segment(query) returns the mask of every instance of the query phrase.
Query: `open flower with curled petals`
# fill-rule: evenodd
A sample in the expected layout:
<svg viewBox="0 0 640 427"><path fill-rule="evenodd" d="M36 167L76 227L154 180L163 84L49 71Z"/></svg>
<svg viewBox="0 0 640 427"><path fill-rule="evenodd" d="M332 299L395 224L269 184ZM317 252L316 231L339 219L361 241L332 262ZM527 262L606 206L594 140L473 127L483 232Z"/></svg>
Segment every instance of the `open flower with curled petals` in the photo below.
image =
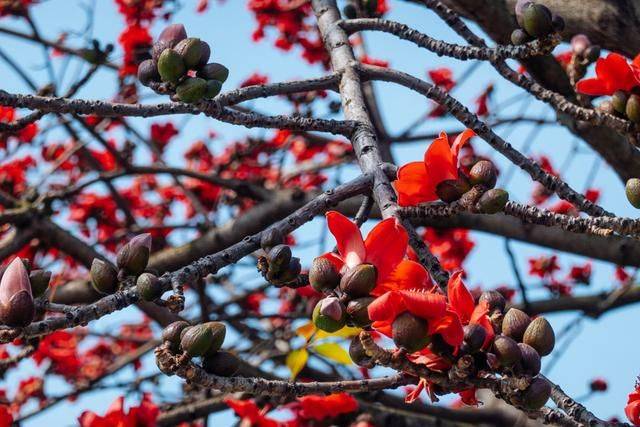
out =
<svg viewBox="0 0 640 427"><path fill-rule="evenodd" d="M634 391L628 395L628 400L627 404L625 408L625 413L627 417L632 424L636 426L640 426L640 384L637 383Z"/></svg>
<svg viewBox="0 0 640 427"><path fill-rule="evenodd" d="M377 273L375 286L370 294L379 295L390 289L432 288L432 282L426 270L417 262L405 259L408 246L408 234L399 222L394 218L385 219L376 225L364 240L358 226L348 218L338 212L331 211L326 214L328 226L337 243L338 253L329 252L321 256L331 262L339 273L344 274L362 264L369 264L374 266Z"/></svg>
<svg viewBox="0 0 640 427"><path fill-rule="evenodd" d="M578 82L576 86L577 91L584 94L596 96L605 95L610 95L619 90L628 91L640 85L640 56L637 56L631 64L623 55L615 53L609 53L606 57L598 59L596 63L596 77L584 79Z"/></svg>
<svg viewBox="0 0 640 427"><path fill-rule="evenodd" d="M440 199L436 192L438 185L444 181L457 180L459 176L458 171L458 155L461 148L469 139L475 135L474 130L467 129L458 135L452 144L444 131L426 150L423 161L412 162L402 166L398 171L397 179L393 184L399 196L398 203L402 206L408 206Z"/></svg>

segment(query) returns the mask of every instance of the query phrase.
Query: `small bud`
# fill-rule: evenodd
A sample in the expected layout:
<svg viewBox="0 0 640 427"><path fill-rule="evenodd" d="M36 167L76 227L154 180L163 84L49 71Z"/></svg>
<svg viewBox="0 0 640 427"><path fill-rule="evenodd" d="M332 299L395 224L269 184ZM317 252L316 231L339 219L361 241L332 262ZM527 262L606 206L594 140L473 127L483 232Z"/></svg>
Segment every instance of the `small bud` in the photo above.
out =
<svg viewBox="0 0 640 427"><path fill-rule="evenodd" d="M316 291L321 292L330 291L336 288L340 283L340 275L331 261L323 257L318 257L313 260L312 265L309 271L309 281L311 285Z"/></svg>
<svg viewBox="0 0 640 427"><path fill-rule="evenodd" d="M584 52L584 57L591 63L595 62L599 58L601 53L601 49L599 45L592 45L586 49L585 54Z"/></svg>
<svg viewBox="0 0 640 427"><path fill-rule="evenodd" d="M35 269L30 272L29 277L32 293L34 297L38 297L43 295L48 288L51 277L51 272L40 269Z"/></svg>
<svg viewBox="0 0 640 427"><path fill-rule="evenodd" d="M197 72L197 76L205 79L206 80L215 80L219 81L223 84L227 79L229 74L229 70L224 65L217 63L209 63L204 66Z"/></svg>
<svg viewBox="0 0 640 427"><path fill-rule="evenodd" d="M261 233L260 245L263 250L268 250L284 242L284 237L282 233L279 229L275 228L270 228Z"/></svg>
<svg viewBox="0 0 640 427"><path fill-rule="evenodd" d="M463 350L469 353L473 353L479 351L482 347L487 336L485 329L481 326L477 324L468 324L463 327L464 333L464 341L462 346Z"/></svg>
<svg viewBox="0 0 640 427"><path fill-rule="evenodd" d="M240 367L240 360L233 354L227 351L220 351L210 355L206 355L203 359L202 364L203 369L210 374L225 377L230 377L236 374Z"/></svg>
<svg viewBox="0 0 640 427"><path fill-rule="evenodd" d="M199 324L184 330L180 342L180 348L184 351L191 357L203 356L208 351L211 346L213 338L212 330L205 325L207 324Z"/></svg>
<svg viewBox="0 0 640 427"><path fill-rule="evenodd" d="M346 311L336 297L328 297L318 302L315 307L312 316L312 321L317 328L331 333L335 332L343 328L346 323ZM342 313L340 318L338 317L339 313Z"/></svg>
<svg viewBox="0 0 640 427"><path fill-rule="evenodd" d="M631 178L626 182L625 191L627 198L631 205L636 208L640 209L640 178Z"/></svg>
<svg viewBox="0 0 640 427"><path fill-rule="evenodd" d="M375 366L375 362L372 358L367 355L365 350L358 335L353 337L349 347L349 354L353 362L359 366L371 369Z"/></svg>
<svg viewBox="0 0 640 427"><path fill-rule="evenodd" d="M158 59L158 71L160 76L163 81L176 84L180 78L186 73L187 69L181 56L173 49L165 49L160 55Z"/></svg>
<svg viewBox="0 0 640 427"><path fill-rule="evenodd" d="M517 341L521 341L525 332L532 321L529 316L521 310L514 308L510 308L505 315L502 324L502 333L507 336Z"/></svg>
<svg viewBox="0 0 640 427"><path fill-rule="evenodd" d="M489 318L492 325L495 333L498 334L502 333L502 327L504 316L503 312L501 311L497 311L497 310L490 314Z"/></svg>
<svg viewBox="0 0 640 427"><path fill-rule="evenodd" d="M552 23L553 31L559 33L563 32L566 26L566 25L565 21L563 17L559 15L553 15L552 18Z"/></svg>
<svg viewBox="0 0 640 427"><path fill-rule="evenodd" d="M186 328L191 327L189 323L185 321L177 321L172 323L165 327L162 333L162 341L171 343L176 349L180 342L182 333Z"/></svg>
<svg viewBox="0 0 640 427"><path fill-rule="evenodd" d="M346 310L349 317L353 325L357 327L364 328L370 326L372 322L371 321L368 314L368 306L373 302L375 298L371 297L362 297L350 301L347 305Z"/></svg>
<svg viewBox="0 0 640 427"><path fill-rule="evenodd" d="M521 357L521 352L516 342L508 336L499 335L494 339L493 352L496 356L498 361L502 367L510 367L520 361Z"/></svg>
<svg viewBox="0 0 640 427"><path fill-rule="evenodd" d="M212 338L210 346L208 350L207 349L207 354L212 354L220 350L220 349L224 343L224 340L226 336L226 327L223 323L219 322L208 322L204 324L212 333Z"/></svg>
<svg viewBox="0 0 640 427"><path fill-rule="evenodd" d="M490 189L483 194L478 201L477 206L478 210L482 213L487 214L494 214L503 211L505 206L509 199L509 195L508 192L502 189Z"/></svg>
<svg viewBox="0 0 640 427"><path fill-rule="evenodd" d="M423 349L430 343L431 339L427 332L428 330L428 325L426 320L418 317L408 312L404 312L395 319L392 324L392 337L395 344L399 347L404 348L411 353L419 351Z"/></svg>
<svg viewBox="0 0 640 427"><path fill-rule="evenodd" d="M573 53L580 56L584 56L586 49L591 46L590 39L584 34L578 34L573 36L570 43Z"/></svg>
<svg viewBox="0 0 640 427"><path fill-rule="evenodd" d="M625 111L627 118L635 123L640 123L640 96L636 95L637 94L632 94L629 98L626 105Z"/></svg>
<svg viewBox="0 0 640 427"><path fill-rule="evenodd" d="M147 59L138 66L138 70L137 75L138 79L143 85L148 86L152 82L156 82L160 81L160 76L158 72L157 65L152 59Z"/></svg>
<svg viewBox="0 0 640 427"><path fill-rule="evenodd" d="M614 108L618 113L622 114L626 114L626 108L629 97L627 93L621 90L618 90L612 94L611 98L611 102Z"/></svg>
<svg viewBox="0 0 640 427"><path fill-rule="evenodd" d="M492 188L496 185L497 179L497 171L495 167L491 161L485 160L480 160L472 167L469 173L469 177L471 185L483 185L488 188Z"/></svg>
<svg viewBox="0 0 640 427"><path fill-rule="evenodd" d="M192 69L199 65L203 54L202 48L203 48L201 40L197 38L187 38L180 41L173 49L181 56L184 63L187 69Z"/></svg>
<svg viewBox="0 0 640 427"><path fill-rule="evenodd" d="M479 302L485 301L487 304L490 312L497 310L503 312L506 306L506 301L504 297L500 292L494 290L490 290L482 293L479 298Z"/></svg>
<svg viewBox="0 0 640 427"><path fill-rule="evenodd" d="M522 16L523 28L529 35L535 38L541 38L546 36L553 32L553 25L551 13L547 7L543 5L534 3L531 3L523 9Z"/></svg>
<svg viewBox="0 0 640 427"><path fill-rule="evenodd" d="M153 301L160 297L163 293L159 281L158 277L150 273L142 273L138 278L136 282L136 289L139 295L143 300L148 301Z"/></svg>
<svg viewBox="0 0 640 427"><path fill-rule="evenodd" d="M221 91L222 87L222 82L215 80L209 80L207 81L206 82L206 89L204 97L207 99L212 99L216 97Z"/></svg>
<svg viewBox="0 0 640 427"><path fill-rule="evenodd" d="M447 203L451 203L461 198L463 194L470 190L471 187L465 178L461 174L457 180L445 180L439 183L436 187L436 195L443 201Z"/></svg>
<svg viewBox="0 0 640 427"><path fill-rule="evenodd" d="M195 67L200 68L206 65L210 58L211 54L211 49L210 45L206 42L201 40L200 43L201 56L199 62Z"/></svg>
<svg viewBox="0 0 640 427"><path fill-rule="evenodd" d="M199 101L206 95L207 89L207 82L203 79L195 77L197 78L188 78L176 87L176 94L179 100L186 103L194 103Z"/></svg>
<svg viewBox="0 0 640 427"><path fill-rule="evenodd" d="M269 267L269 272L272 272L273 274L277 274L284 270L288 266L290 262L292 257L292 253L290 247L283 244L281 244L274 247L269 251L268 257Z"/></svg>
<svg viewBox="0 0 640 427"><path fill-rule="evenodd" d="M535 349L529 345L524 343L519 343L518 346L520 348L521 356L521 365L524 373L530 375L535 376L540 372L541 366L541 357Z"/></svg>
<svg viewBox="0 0 640 427"><path fill-rule="evenodd" d="M539 377L535 377L522 396L522 406L528 410L538 410L544 406L550 397L552 389L548 381Z"/></svg>
<svg viewBox="0 0 640 427"><path fill-rule="evenodd" d="M35 307L27 270L20 258L15 258L7 267L0 280L0 321L6 325L12 327L25 327L31 323L35 314Z"/></svg>
<svg viewBox="0 0 640 427"><path fill-rule="evenodd" d="M357 10L356 8L353 4L349 3L344 6L343 11L344 16L348 19L356 19L357 17Z"/></svg>
<svg viewBox="0 0 640 427"><path fill-rule="evenodd" d="M91 281L93 288L98 292L102 294L111 294L115 292L118 286L117 271L112 264L103 260L95 258L92 263L90 271Z"/></svg>
<svg viewBox="0 0 640 427"><path fill-rule="evenodd" d="M126 244L121 248L117 255L117 266L128 273L136 276L142 273L148 264L152 241L150 233L144 233L134 237Z"/></svg>
<svg viewBox="0 0 640 427"><path fill-rule="evenodd" d="M267 279L272 283L278 286L284 285L291 282L297 278L301 272L301 268L300 259L296 257L292 257L290 261L288 266L283 270L275 274L270 270L267 275Z"/></svg>
<svg viewBox="0 0 640 427"><path fill-rule="evenodd" d="M517 22L520 27L524 27L523 16L523 12L525 8L529 6L533 2L530 0L517 0L515 7L515 14Z"/></svg>
<svg viewBox="0 0 640 427"><path fill-rule="evenodd" d="M544 317L538 317L532 321L525 331L523 338L523 342L534 348L541 356L545 356L551 353L555 345L555 334L552 327Z"/></svg>
<svg viewBox="0 0 640 427"><path fill-rule="evenodd" d="M173 24L166 27L160 34L157 41L169 43L170 47L177 45L181 41L187 38L186 30L183 24Z"/></svg>
<svg viewBox="0 0 640 427"><path fill-rule="evenodd" d="M340 282L340 289L351 297L354 298L368 296L375 287L377 278L377 271L376 267L370 264L359 264L348 271L342 278Z"/></svg>
<svg viewBox="0 0 640 427"><path fill-rule="evenodd" d="M513 31L510 36L512 44L518 46L518 45L522 45L526 43L531 40L531 37L523 30L519 28Z"/></svg>

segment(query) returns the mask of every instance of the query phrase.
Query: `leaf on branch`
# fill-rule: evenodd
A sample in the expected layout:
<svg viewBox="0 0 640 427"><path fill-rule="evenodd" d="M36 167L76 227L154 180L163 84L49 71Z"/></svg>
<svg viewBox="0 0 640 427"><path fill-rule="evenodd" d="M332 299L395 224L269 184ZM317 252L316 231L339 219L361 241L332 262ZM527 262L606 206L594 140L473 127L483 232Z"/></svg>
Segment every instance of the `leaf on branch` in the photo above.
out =
<svg viewBox="0 0 640 427"><path fill-rule="evenodd" d="M287 355L286 362L287 366L291 372L291 378L295 379L301 370L303 369L307 362L309 355L306 349L302 348L303 349L294 350Z"/></svg>
<svg viewBox="0 0 640 427"><path fill-rule="evenodd" d="M317 353L323 356L340 364L346 365L350 365L352 362L350 357L346 350L343 349L339 344L335 343L325 343L314 346L314 348Z"/></svg>

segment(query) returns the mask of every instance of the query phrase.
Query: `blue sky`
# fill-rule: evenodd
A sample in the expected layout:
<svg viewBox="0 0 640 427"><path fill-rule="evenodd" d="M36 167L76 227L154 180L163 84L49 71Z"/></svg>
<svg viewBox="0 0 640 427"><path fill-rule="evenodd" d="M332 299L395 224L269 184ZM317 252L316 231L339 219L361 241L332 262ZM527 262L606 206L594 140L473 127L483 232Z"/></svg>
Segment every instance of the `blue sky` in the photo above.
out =
<svg viewBox="0 0 640 427"><path fill-rule="evenodd" d="M595 395L586 402L591 410L601 417L622 416L627 394L632 390L639 367L640 346L632 329L639 312L637 305L610 313L597 320L586 319L577 337L547 375L574 397L584 396L590 379L599 375L609 380L610 390L606 393ZM223 6L212 0L211 10L202 16L194 14L195 1L184 1L185 7L173 20L184 23L189 33L211 43L214 59L227 65L231 72L224 89L232 88L254 72L267 73L273 82L321 75L325 72L319 66L309 66L301 60L297 52L283 52L273 49L269 40L256 44L251 42L250 35L254 27L253 17L246 11L245 0L228 0ZM574 152L574 138L563 128L554 125L536 129L536 125L523 125L512 129L502 128L497 131L516 147L531 145L530 154L548 154L556 167L568 165L560 174L575 188L583 191L594 159L593 152L581 142ZM450 65L458 78L470 64L438 57L384 33L367 34L370 56L390 61L391 66L423 78L427 69ZM516 283L504 250L504 240L474 232L476 247L466 264L469 286L481 285L487 287ZM376 84L385 121L390 133L399 132L423 114L428 105L424 99L402 88L385 84ZM33 8L35 19L46 36L53 38L62 31L81 31L85 22L85 15L80 6L89 2L76 0L49 0ZM177 159L189 144L213 130L222 136L211 145L218 150L224 143L250 134L259 135L262 131L251 131L198 117L172 119L177 123L190 122L168 154L168 159ZM73 425L82 408L90 408L101 414L122 391L107 391L87 394L74 403L64 403L24 424L28 427L54 423L58 425ZM392 10L389 17L405 23L434 37L457 42L462 41L431 13L400 1L391 1ZM507 84L484 63L465 84L455 90L454 95L468 106L490 81L496 84L495 98L497 103L518 94L518 90ZM621 184L607 165L602 165L595 176L594 187L603 191L601 203L609 210L625 216L635 216L636 212L626 201ZM46 80L47 73L42 67L42 52L32 44L3 37L2 49L11 54L41 82ZM124 25L111 0L95 0L97 9L94 36L103 42L115 42ZM78 94L82 98L108 99L113 95L116 84L113 72L102 72ZM595 261L592 285L587 289L579 289L576 293L591 293L616 286L613 276L614 266ZM507 186L513 200L528 202L532 186L528 176L517 170ZM509 117L518 115L554 117L547 107L536 101L515 104L503 113ZM394 147L394 154L399 164L421 158L427 144L422 142ZM543 248L513 242L521 272L527 273L527 257L551 253ZM1 89L23 93L29 91L4 64L0 62ZM95 322L96 329L107 330L126 319L137 319L138 313L132 308ZM27 361L1 385L13 390L18 380L39 371ZM323 223L315 220L295 233L300 242L316 238ZM457 128L454 120L425 121L421 128L425 131ZM253 104L264 112L280 113L284 105L281 101L262 100ZM548 316L557 331L577 317L578 312ZM168 400L179 398L179 383L171 380L162 383ZM573 264L585 262L585 258L563 255L560 262L565 272ZM54 380L46 385L49 394L56 395L67 390L63 382ZM307 265L319 250L317 246L296 251ZM146 122L135 120L139 129L147 132L149 122L164 122L164 118ZM490 153L489 147L478 139L473 144L479 152ZM501 171L509 168L500 155L492 154ZM23 29L21 22L4 19L0 24ZM222 426L232 422L228 413L215 418ZM357 169L342 169L340 179L356 175ZM174 241L178 243L190 237L185 234L174 234ZM123 371L114 381L131 377L131 371ZM532 290L531 297L545 297L545 291ZM153 370L153 359L147 358L146 372ZM63 65L63 60L55 59L54 66L58 72ZM152 31L157 35L163 24L159 22ZM526 277L525 282L535 284L534 278ZM79 43L76 38L70 37L70 43ZM237 274L247 277L249 270ZM49 138L59 137L54 131ZM150 103L158 97L149 97Z"/></svg>

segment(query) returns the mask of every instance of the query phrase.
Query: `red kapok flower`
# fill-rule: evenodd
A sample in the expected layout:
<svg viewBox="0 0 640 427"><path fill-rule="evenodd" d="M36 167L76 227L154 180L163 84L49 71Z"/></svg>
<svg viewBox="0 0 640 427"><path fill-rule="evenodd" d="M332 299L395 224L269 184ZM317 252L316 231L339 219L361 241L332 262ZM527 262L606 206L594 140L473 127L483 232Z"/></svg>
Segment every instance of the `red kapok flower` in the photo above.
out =
<svg viewBox="0 0 640 427"><path fill-rule="evenodd" d="M280 427L284 424L266 416L267 408L259 409L255 402L251 400L237 400L228 398L223 401L242 419L242 421L251 426L256 427ZM244 425L245 423L240 423Z"/></svg>
<svg viewBox="0 0 640 427"><path fill-rule="evenodd" d="M152 403L150 395L145 392L140 406L131 408L127 413L124 409L124 397L120 397L114 401L107 411L104 416L100 416L90 411L86 411L82 413L78 420L81 427L106 427L123 426L152 427L156 425L156 420L159 413L159 409L156 405Z"/></svg>
<svg viewBox="0 0 640 427"><path fill-rule="evenodd" d="M355 398L349 394L345 393L337 393L326 396L312 395L305 396L298 399L300 406L300 417L310 420L322 420L326 418L332 418L344 414L353 412L358 409L358 404Z"/></svg>
<svg viewBox="0 0 640 427"><path fill-rule="evenodd" d="M472 137L476 135L472 129L467 129L458 135L451 145L446 132L441 132L440 136L428 148L422 162L412 162L402 166L398 171L398 178L393 184L399 196L399 203L402 207L440 199L436 194L436 188L439 183L446 180L454 180L458 178L458 155L460 148Z"/></svg>
<svg viewBox="0 0 640 427"><path fill-rule="evenodd" d="M330 252L322 255L333 263L338 271L344 271L364 263L373 264L377 270L377 285L371 294L380 295L389 290L396 290L414 288L430 288L432 284L427 271L418 263L405 258L408 246L408 236L406 230L393 218L389 218L382 221L375 226L364 241L359 227L347 217L336 211L331 211L326 214L328 226L337 243L338 254Z"/></svg>
<svg viewBox="0 0 640 427"><path fill-rule="evenodd" d="M578 82L576 86L577 91L584 94L597 96L604 95L612 95L615 91L620 90L629 91L640 84L640 56L634 59L633 63L629 64L624 56L616 53L609 53L607 57L598 59L596 63L596 77L592 78L584 79Z"/></svg>
<svg viewBox="0 0 640 427"><path fill-rule="evenodd" d="M630 422L636 426L640 426L640 385L636 385L635 390L628 395L628 400L627 404L625 408L625 413Z"/></svg>

